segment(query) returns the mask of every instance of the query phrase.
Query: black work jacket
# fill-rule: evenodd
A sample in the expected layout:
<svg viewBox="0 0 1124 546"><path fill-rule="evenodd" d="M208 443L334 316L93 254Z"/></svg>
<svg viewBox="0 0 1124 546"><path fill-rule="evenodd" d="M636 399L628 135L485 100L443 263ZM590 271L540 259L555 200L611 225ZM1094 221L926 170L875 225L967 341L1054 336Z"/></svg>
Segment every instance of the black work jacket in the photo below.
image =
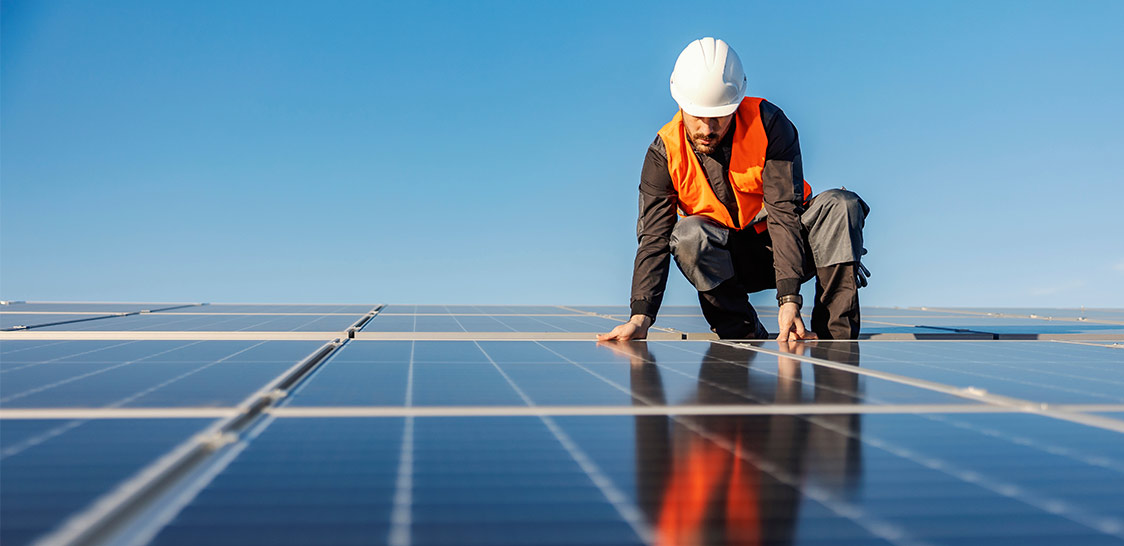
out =
<svg viewBox="0 0 1124 546"><path fill-rule="evenodd" d="M778 297L798 293L800 281L804 276L804 249L800 219L807 196L803 195L803 173L797 130L778 107L764 100L760 104L760 112L768 140L763 177L764 208L767 213L768 233L772 241ZM639 215L637 227L638 247L635 259L630 303L632 314L640 314L655 318L663 299L670 265L670 236L677 220L677 194L668 169L666 150L662 140L658 135L648 149L641 173ZM738 217L737 202L728 178L729 163L735 129L732 125L718 148L711 154L695 153L715 194L736 221Z"/></svg>

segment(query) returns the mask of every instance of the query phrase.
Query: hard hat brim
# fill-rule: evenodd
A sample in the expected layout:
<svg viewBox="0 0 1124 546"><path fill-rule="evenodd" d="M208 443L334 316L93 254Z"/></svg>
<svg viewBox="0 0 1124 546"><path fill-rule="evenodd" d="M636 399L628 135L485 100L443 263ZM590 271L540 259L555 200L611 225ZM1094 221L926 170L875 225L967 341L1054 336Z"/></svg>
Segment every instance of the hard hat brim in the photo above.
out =
<svg viewBox="0 0 1124 546"><path fill-rule="evenodd" d="M691 104L679 103L680 108L686 113L695 117L704 117L708 118L719 117L724 117L733 114L740 105L740 101L727 105L708 107Z"/></svg>

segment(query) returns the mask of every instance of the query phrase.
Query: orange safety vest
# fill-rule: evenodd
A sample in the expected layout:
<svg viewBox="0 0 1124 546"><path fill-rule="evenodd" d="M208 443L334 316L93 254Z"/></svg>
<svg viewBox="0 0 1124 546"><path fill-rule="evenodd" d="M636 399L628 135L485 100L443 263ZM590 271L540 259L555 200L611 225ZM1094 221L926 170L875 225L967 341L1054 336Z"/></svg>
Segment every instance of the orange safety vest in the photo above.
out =
<svg viewBox="0 0 1124 546"><path fill-rule="evenodd" d="M751 225L763 207L762 173L765 163L768 140L760 115L761 98L745 97L735 112L736 123L728 175L737 201L739 221L735 224L728 210L715 195L687 137L681 111L658 132L665 145L669 173L678 196L679 209L683 215L701 215L712 219L731 229L741 229ZM758 233L765 231L767 222L758 222L754 227ZM804 181L804 199L811 197L811 187Z"/></svg>

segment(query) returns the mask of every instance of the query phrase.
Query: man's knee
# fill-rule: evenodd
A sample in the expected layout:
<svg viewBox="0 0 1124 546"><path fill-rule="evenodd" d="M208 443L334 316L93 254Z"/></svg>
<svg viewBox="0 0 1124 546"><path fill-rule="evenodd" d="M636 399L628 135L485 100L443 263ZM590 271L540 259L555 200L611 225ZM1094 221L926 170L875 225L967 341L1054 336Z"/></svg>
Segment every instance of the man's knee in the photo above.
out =
<svg viewBox="0 0 1124 546"><path fill-rule="evenodd" d="M821 214L836 216L841 216L856 220L861 223L869 212L869 207L856 193L843 189L830 189L816 195L812 206L822 208Z"/></svg>
<svg viewBox="0 0 1124 546"><path fill-rule="evenodd" d="M815 263L819 267L858 261L863 253L863 229L869 208L858 195L851 191L840 189L831 189L816 195L811 205L800 219L808 231L808 241Z"/></svg>
<svg viewBox="0 0 1124 546"><path fill-rule="evenodd" d="M677 260L695 262L703 255L717 249L719 245L724 245L727 235L725 228L702 216L688 216L679 219L673 229L670 239L670 250Z"/></svg>
<svg viewBox="0 0 1124 546"><path fill-rule="evenodd" d="M722 282L735 276L729 251L725 247L728 241L729 233L726 228L707 218L700 216L688 216L678 220L670 236L670 248L677 264L687 279L700 291L709 291Z"/></svg>

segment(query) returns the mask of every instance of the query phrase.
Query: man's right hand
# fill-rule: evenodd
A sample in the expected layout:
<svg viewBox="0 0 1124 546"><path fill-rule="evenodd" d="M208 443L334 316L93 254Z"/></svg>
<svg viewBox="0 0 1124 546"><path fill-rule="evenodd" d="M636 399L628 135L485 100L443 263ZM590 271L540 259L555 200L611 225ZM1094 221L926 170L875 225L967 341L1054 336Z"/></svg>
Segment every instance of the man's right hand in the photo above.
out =
<svg viewBox="0 0 1124 546"><path fill-rule="evenodd" d="M606 334L599 334L597 337L598 341L609 341L613 340L626 341L636 339L645 339L647 335L648 330L652 323L652 319L645 315L633 315L628 322L618 325L610 332Z"/></svg>

